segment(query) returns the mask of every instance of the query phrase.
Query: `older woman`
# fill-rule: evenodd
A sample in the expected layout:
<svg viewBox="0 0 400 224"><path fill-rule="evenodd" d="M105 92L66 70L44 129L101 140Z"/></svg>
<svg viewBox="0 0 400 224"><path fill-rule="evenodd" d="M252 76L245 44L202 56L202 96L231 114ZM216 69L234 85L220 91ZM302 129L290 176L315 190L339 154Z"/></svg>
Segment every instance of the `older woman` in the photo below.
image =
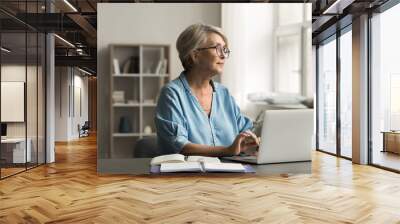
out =
<svg viewBox="0 0 400 224"><path fill-rule="evenodd" d="M213 81L212 77L223 72L224 64L230 53L227 39L220 29L211 25L195 24L185 29L178 38L176 45L184 70L178 78L165 85L161 91L156 111L155 121L160 149L166 154L179 153L186 155L221 156L228 156L237 155L251 147L259 144L257 137L251 132L252 122L241 114L240 110L227 89L220 84Z"/></svg>

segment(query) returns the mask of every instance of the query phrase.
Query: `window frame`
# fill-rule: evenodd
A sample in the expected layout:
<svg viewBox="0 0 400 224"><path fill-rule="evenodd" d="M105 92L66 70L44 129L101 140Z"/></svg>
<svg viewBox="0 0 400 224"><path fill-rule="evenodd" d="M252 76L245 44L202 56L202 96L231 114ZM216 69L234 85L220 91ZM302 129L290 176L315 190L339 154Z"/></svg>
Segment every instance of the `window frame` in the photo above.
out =
<svg viewBox="0 0 400 224"><path fill-rule="evenodd" d="M373 76L372 71L373 71L372 66L372 53L373 55L372 46L373 37L372 32L373 31L372 24L372 20L375 15L383 13L386 11L399 4L400 2L399 0L388 0L383 4L376 8L372 10L368 11L368 29L367 33L368 45L368 66L367 70L368 80L368 109L367 113L368 121L368 125L367 123L368 131L367 129L368 135L368 165L379 168L385 170L397 173L400 173L400 170L377 164L373 162L373 136L372 123L373 119L372 106L373 105L372 98L373 91L372 84L372 80Z"/></svg>
<svg viewBox="0 0 400 224"><path fill-rule="evenodd" d="M347 33L352 31L352 23L349 23L344 27L339 30L335 33L320 41L316 45L316 90L316 150L325 153L352 161L352 158L342 155L341 150L341 117L340 115L341 111L340 104L341 106L340 87L341 83L340 50L340 41L341 36ZM336 152L334 153L328 151L320 148L319 137L320 126L319 123L320 119L319 114L319 108L318 106L320 102L319 89L320 89L319 80L320 75L319 74L319 49L322 44L326 44L332 41L336 41L336 102Z"/></svg>

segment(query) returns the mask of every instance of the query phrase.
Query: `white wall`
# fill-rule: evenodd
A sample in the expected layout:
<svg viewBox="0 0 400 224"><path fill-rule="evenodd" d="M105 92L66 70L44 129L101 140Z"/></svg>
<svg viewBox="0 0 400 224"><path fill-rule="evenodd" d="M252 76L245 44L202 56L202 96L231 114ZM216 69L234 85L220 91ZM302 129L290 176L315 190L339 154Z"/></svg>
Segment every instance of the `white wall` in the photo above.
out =
<svg viewBox="0 0 400 224"><path fill-rule="evenodd" d="M88 121L88 108L89 104L88 99L88 77L86 76L82 76L83 73L78 72L80 71L75 70L74 75L74 80L73 85L75 90L73 94L77 95L73 96L75 103L74 101L74 106L73 110L75 110L75 113L72 113L73 117L71 121L71 126L72 128L70 133L72 137L73 138L77 138L79 137L78 128L77 130L78 123L81 127L83 125L85 121ZM79 103L78 101L79 101L77 90L80 90L80 100L81 114L78 107Z"/></svg>
<svg viewBox="0 0 400 224"><path fill-rule="evenodd" d="M55 88L55 131L55 141L67 141L79 138L77 124L83 125L88 119L88 78L81 75L84 75L79 71L70 67L56 67ZM78 93L74 91L78 86L81 90L82 117L75 105L79 103L74 95Z"/></svg>
<svg viewBox="0 0 400 224"><path fill-rule="evenodd" d="M22 107L22 112L26 113L26 120L23 122L7 122L7 137L13 138L14 137L18 137L18 138L27 136L31 143L32 158L36 163L37 152L38 154L39 163L44 163L44 153L45 147L44 136L45 132L44 128L45 122L44 111L44 76L41 66L33 66L29 65L27 66L19 64L3 64L1 67L1 81L13 81L24 82L26 86L26 106ZM1 108L1 110L10 110L10 108ZM7 96L1 96L6 98Z"/></svg>
<svg viewBox="0 0 400 224"><path fill-rule="evenodd" d="M55 141L68 141L68 106L68 102L69 98L68 93L69 78L68 73L68 67L56 67L55 70L55 127Z"/></svg>
<svg viewBox="0 0 400 224"><path fill-rule="evenodd" d="M36 67L32 66L18 65L1 65L1 81L13 81L24 82L26 85L26 74L28 74L29 86L36 86L36 80L33 80L33 74L36 78ZM9 122L7 126L7 137L25 137L25 130L26 122ZM27 113L28 129L28 137L32 133L36 130L36 123L37 117L35 112L34 114L32 109L27 109ZM28 106L35 109L37 107L36 102L36 88L27 88L28 94L27 92L28 99L26 99ZM6 110L9 108L1 108L1 110ZM34 104L31 103L34 102Z"/></svg>
<svg viewBox="0 0 400 224"><path fill-rule="evenodd" d="M25 76L26 74L26 68L29 71L33 68L31 67L25 67L25 65L2 65L1 68L1 80L4 81L19 81L27 83L26 82ZM26 123L24 122L15 122L17 123L12 122L7 124L7 137L24 137L25 135L25 129ZM1 110L5 110L8 108L1 108ZM31 72L27 72L29 73L27 74L31 74Z"/></svg>
<svg viewBox="0 0 400 224"><path fill-rule="evenodd" d="M123 44L170 44L171 48L171 70L172 78L177 77L182 70L182 68L175 45L178 36L185 28L194 23L200 22L220 26L220 4L150 4L145 3L133 4L118 4L100 3L98 6L98 44L97 48L99 54L99 74L109 73L108 65L109 59L105 53L109 45L114 43Z"/></svg>
<svg viewBox="0 0 400 224"><path fill-rule="evenodd" d="M2 65L1 68L1 81L20 81L25 82L26 69L28 69L28 74L31 74L33 67L29 66L27 67L24 65ZM35 73L36 75L36 70Z"/></svg>
<svg viewBox="0 0 400 224"><path fill-rule="evenodd" d="M185 28L194 23L200 22L213 25L220 26L221 8L219 3L212 3L206 4L202 3L174 4L151 4L146 3L128 4L116 3L118 4L100 3L97 5L98 13L97 17L98 21L97 49L98 51L97 69L98 79L98 134L98 158L105 156L110 147L110 125L109 116L110 107L109 103L110 95L109 89L110 73L109 65L110 61L108 48L110 44L169 44L171 47L171 72L172 78L177 77L183 69L179 60L175 45L177 37Z"/></svg>

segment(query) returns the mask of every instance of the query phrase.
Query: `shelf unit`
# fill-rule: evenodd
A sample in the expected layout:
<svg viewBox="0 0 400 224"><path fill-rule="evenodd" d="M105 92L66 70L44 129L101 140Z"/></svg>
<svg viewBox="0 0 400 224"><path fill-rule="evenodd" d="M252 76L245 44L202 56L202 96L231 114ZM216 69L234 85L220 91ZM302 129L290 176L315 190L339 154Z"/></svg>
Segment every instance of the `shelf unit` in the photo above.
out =
<svg viewBox="0 0 400 224"><path fill-rule="evenodd" d="M137 140L143 137L152 136L156 136L154 120L154 115L159 93L163 85L170 80L170 45L139 44L125 45L116 44L110 46L110 72L111 76L110 89L110 97L111 135L111 141L110 158L128 158L133 156L134 152L134 146ZM124 102L116 101L113 96L114 91L123 91L124 95ZM152 133L145 133L144 129L149 126L152 129Z"/></svg>

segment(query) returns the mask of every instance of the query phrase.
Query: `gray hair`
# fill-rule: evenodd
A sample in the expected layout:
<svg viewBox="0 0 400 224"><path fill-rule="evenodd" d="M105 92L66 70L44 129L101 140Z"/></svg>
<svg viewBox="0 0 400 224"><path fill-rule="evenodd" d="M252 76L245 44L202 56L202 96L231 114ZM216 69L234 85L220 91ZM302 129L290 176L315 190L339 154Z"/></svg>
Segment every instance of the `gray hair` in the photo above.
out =
<svg viewBox="0 0 400 224"><path fill-rule="evenodd" d="M177 40L176 45L179 55L179 57L183 66L186 71L190 70L192 65L192 60L189 54L196 49L207 40L207 35L210 33L215 33L222 37L227 46L228 44L227 39L220 28L215 26L198 23L189 26L180 34Z"/></svg>

